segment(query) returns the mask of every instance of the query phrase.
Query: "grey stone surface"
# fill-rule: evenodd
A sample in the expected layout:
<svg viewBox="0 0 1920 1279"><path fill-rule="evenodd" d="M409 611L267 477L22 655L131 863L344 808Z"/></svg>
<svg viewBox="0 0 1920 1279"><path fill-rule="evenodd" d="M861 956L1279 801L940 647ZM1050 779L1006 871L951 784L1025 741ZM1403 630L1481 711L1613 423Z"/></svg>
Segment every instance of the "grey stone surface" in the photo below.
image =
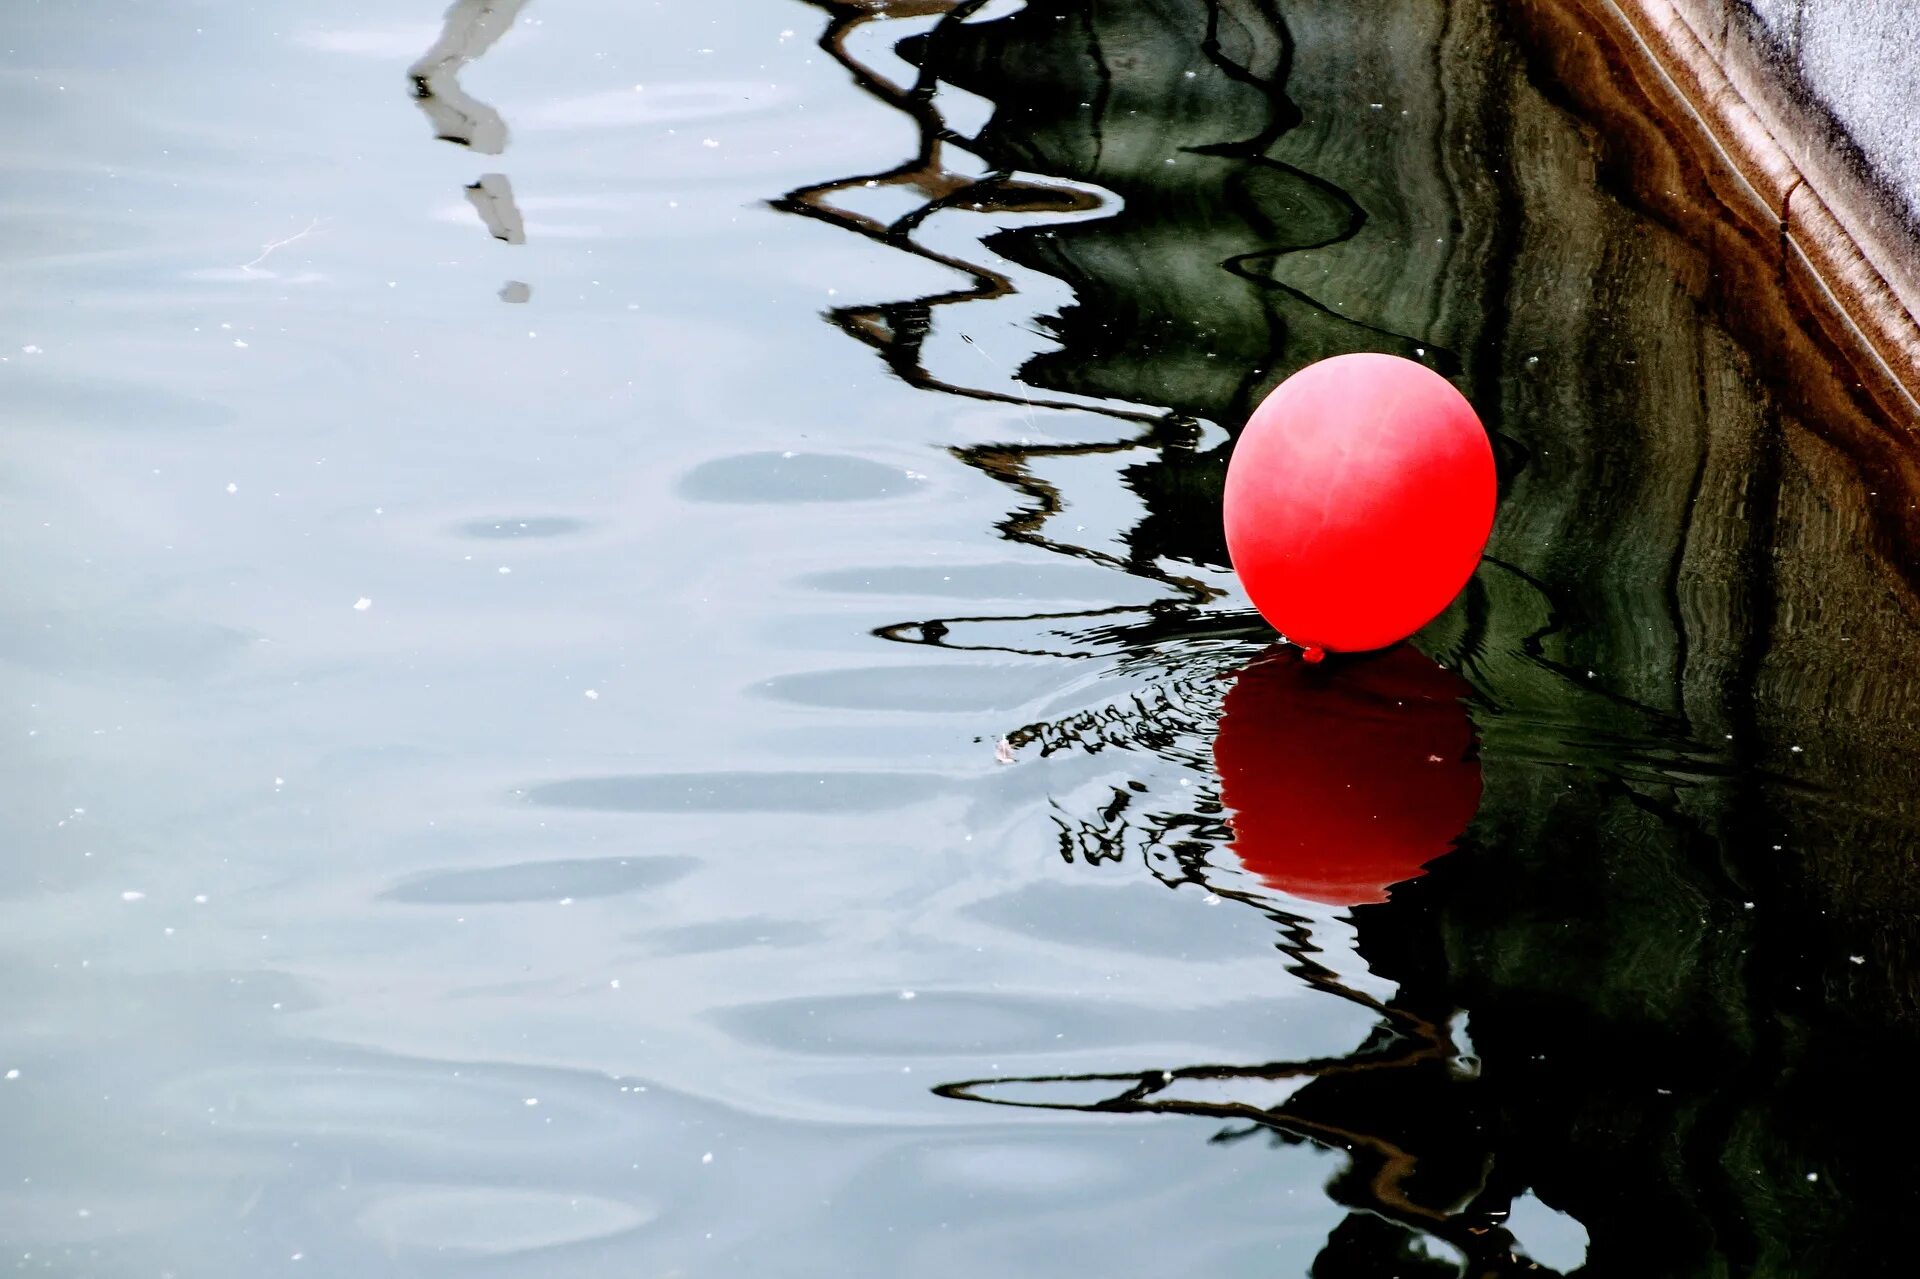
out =
<svg viewBox="0 0 1920 1279"><path fill-rule="evenodd" d="M1782 45L1790 48L1797 39L1799 12L1803 0L1748 0L1747 8ZM1718 7L1723 8L1731 7L1727 0L1720 0Z"/></svg>
<svg viewBox="0 0 1920 1279"><path fill-rule="evenodd" d="M1767 42L1801 78L1813 99L1857 145L1876 176L1901 202L1910 220L1920 220L1920 90L1920 8L1910 0L1714 0L1716 9L1744 9L1763 31Z"/></svg>

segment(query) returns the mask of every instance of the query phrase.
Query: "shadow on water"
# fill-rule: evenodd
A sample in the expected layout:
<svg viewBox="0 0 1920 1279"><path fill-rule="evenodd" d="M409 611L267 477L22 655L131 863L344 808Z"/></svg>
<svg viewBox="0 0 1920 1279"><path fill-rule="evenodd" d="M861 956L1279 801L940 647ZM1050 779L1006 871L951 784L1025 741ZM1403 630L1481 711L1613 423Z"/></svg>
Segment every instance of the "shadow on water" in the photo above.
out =
<svg viewBox="0 0 1920 1279"><path fill-rule="evenodd" d="M1081 656L1102 665L1116 689L1102 706L1007 733L1025 768L1062 753L1110 758L1109 782L1054 802L1063 858L1088 865L1136 859L1163 882L1226 896L1273 919L1292 974L1377 1019L1368 1040L1343 1058L952 1083L942 1095L1005 1106L1195 1116L1228 1123L1214 1140L1327 1146L1350 1157L1327 1193L1352 1211L1314 1263L1314 1275L1539 1273L1542 1263L1603 1274L1879 1273L1905 1256L1915 1179L1876 1171L1920 1136L1902 1069L1920 1043L1920 876L1916 872L1920 689L1908 661L1920 632L1899 522L1913 505L1904 472L1856 446L1891 427L1857 405L1823 409L1772 376L1767 350L1738 342L1719 268L1729 245L1697 239L1634 202L1631 153L1567 113L1509 9L1480 0L1102 0L810 2L828 15L820 45L919 133L916 151L893 168L803 186L777 204L960 273L948 292L838 307L826 316L910 384L1057 420L1110 422L1100 439L975 441L952 452L1018 495L1001 536L1159 582L1172 593L1154 604L905 622L878 633L907 643ZM1233 432L1271 384L1310 361L1348 350L1392 350L1445 372L1479 405L1500 450L1503 506L1486 562L1463 598L1399 659L1460 685L1426 703L1469 707L1471 729L1395 705L1359 730L1349 709L1316 726L1301 688L1258 689L1263 632L1245 612L1223 611L1218 493ZM1056 461L1106 454L1144 510L1112 550L1058 531L1075 499ZM1415 812L1402 837L1377 849L1375 892L1336 881L1354 851L1351 821L1314 810L1307 791L1353 788ZM1310 753L1313 769L1256 831L1247 777ZM1348 906L1365 981L1335 971L1318 902ZM1008 369L966 352L993 329L1043 341ZM1544 1219L1589 1241L1550 1258L1529 1233ZM880 190L912 197L899 217L858 212ZM1382 752L1431 738L1444 744L1394 764ZM948 118L970 101L990 109L973 128ZM1006 323L1006 302L1059 295ZM1419 769L1463 770L1424 792ZM911 77L877 71L882 43Z"/></svg>

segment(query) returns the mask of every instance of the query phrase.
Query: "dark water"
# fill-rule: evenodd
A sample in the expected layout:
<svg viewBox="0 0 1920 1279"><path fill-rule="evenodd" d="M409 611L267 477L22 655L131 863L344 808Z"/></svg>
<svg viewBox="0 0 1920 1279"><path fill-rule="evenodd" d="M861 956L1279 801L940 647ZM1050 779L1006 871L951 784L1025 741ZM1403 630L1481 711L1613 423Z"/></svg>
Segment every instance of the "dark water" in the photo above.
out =
<svg viewBox="0 0 1920 1279"><path fill-rule="evenodd" d="M1510 9L1473 0L744 1L710 6L497 0L431 7L12 2L5 18L0 514L2 1244L20 1271L66 1275L1676 1275L1902 1273L1915 1196L1920 708L1906 472L1853 447L1875 420L1809 414L1762 349L1729 338L1715 257L1623 199L1622 153L1565 110ZM1271 384L1316 357L1392 350L1453 377L1495 433L1504 493L1489 557L1458 605L1398 654L1309 673L1270 644L1225 567L1216 503L1232 433ZM1361 833L1352 804L1397 813L1393 837Z"/></svg>

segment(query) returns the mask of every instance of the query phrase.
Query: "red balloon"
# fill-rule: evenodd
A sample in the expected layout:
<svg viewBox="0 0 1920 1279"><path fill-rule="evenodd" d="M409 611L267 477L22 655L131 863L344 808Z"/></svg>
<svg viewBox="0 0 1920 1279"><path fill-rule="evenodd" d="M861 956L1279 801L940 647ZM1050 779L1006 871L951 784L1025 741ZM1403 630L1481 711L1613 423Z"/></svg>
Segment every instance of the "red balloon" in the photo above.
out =
<svg viewBox="0 0 1920 1279"><path fill-rule="evenodd" d="M1482 787L1471 721L1460 699L1470 691L1465 681L1409 646L1326 666L1314 666L1295 650L1284 648L1241 669L1226 697L1213 753L1233 834L1231 847L1245 867L1271 887L1324 904L1349 906L1386 901L1389 886L1422 875L1424 866L1450 850L1477 810Z"/></svg>
<svg viewBox="0 0 1920 1279"><path fill-rule="evenodd" d="M1413 361L1385 354L1363 353L1327 358L1296 373L1273 390L1255 411L1234 447L1224 486L1224 524L1231 561L1255 606L1286 638L1311 650L1363 651L1384 647L1410 635L1441 612L1472 576L1490 533L1496 498L1496 468L1486 432L1467 400L1440 375Z"/></svg>

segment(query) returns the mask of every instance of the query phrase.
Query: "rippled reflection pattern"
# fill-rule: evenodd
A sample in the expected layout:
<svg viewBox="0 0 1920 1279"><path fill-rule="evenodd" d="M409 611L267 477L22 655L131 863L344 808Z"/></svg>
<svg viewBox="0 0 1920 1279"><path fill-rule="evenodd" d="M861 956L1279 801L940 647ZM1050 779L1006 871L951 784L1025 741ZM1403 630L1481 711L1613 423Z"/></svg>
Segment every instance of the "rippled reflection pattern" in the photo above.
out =
<svg viewBox="0 0 1920 1279"><path fill-rule="evenodd" d="M952 451L1018 494L1001 535L1162 585L1149 604L930 619L881 628L884 639L1087 661L1107 691L1092 704L1007 730L1016 768L1052 769L1059 854L1088 867L1135 861L1164 883L1267 916L1291 977L1376 1019L1350 1054L1252 1065L1196 1064L945 1084L942 1095L1008 1107L1201 1117L1225 1123L1213 1140L1343 1151L1327 1194L1353 1212L1324 1241L1314 1275L1586 1273L1676 1274L1885 1272L1904 1253L1914 1180L1868 1172L1920 1134L1899 1066L1920 1044L1914 794L1920 793L1920 688L1909 671L1920 618L1900 532L1912 485L1858 441L1898 434L1865 401L1812 404L1719 323L1742 300L1721 294L1713 236L1692 240L1636 209L1631 192L1678 177L1654 121L1600 140L1562 112L1528 60L1550 0L1509 7L1467 0L1167 0L813 3L829 14L821 45L920 139L899 167L795 189L779 206L959 271L968 283L947 292L836 307L826 316L914 386L1009 406L997 436ZM1457 605L1373 671L1333 670L1319 689L1264 645L1226 575L1216 509L1230 438L1265 388L1310 360L1349 350L1387 350L1434 366L1468 393L1496 436L1503 504L1486 562ZM1105 541L1084 530L1114 468L1138 506ZM881 22L910 83L873 71L859 36ZM886 187L912 196L898 218L851 211L861 194Z"/></svg>

